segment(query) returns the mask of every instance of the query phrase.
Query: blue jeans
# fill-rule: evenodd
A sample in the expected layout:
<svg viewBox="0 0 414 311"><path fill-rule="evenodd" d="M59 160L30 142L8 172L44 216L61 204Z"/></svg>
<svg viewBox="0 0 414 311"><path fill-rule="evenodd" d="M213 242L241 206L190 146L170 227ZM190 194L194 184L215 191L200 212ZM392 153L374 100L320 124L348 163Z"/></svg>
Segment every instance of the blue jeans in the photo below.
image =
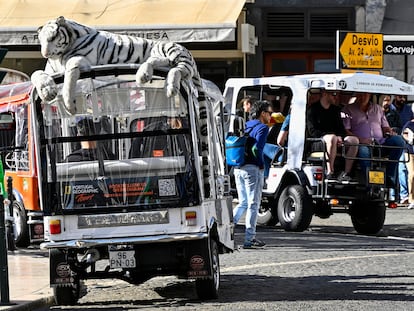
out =
<svg viewBox="0 0 414 311"><path fill-rule="evenodd" d="M400 159L401 162L399 162L398 169L399 180L400 190L400 198L406 198L409 196L408 187L408 172L405 161L404 163L403 161L405 160L405 153L403 152Z"/></svg>
<svg viewBox="0 0 414 311"><path fill-rule="evenodd" d="M397 146L402 148L397 149L387 149L384 151L384 155L388 155L389 160L399 160L403 152L403 147L406 145L402 137L398 135L394 135L396 136L391 136L387 138L382 145L387 146ZM386 170L386 176L389 178L393 185L390 186L395 186L397 181L398 173L398 162L388 162ZM359 146L358 151L358 157L363 158L371 158L371 148L367 146ZM370 165L370 161L364 160L360 160L361 169L366 172Z"/></svg>
<svg viewBox="0 0 414 311"><path fill-rule="evenodd" d="M234 174L238 196L239 203L233 211L234 223L237 224L243 214L246 213L245 222L245 243L249 243L256 237L256 227L258 212L261 201L262 191L264 180L263 170L260 170L258 166L250 164L234 169Z"/></svg>

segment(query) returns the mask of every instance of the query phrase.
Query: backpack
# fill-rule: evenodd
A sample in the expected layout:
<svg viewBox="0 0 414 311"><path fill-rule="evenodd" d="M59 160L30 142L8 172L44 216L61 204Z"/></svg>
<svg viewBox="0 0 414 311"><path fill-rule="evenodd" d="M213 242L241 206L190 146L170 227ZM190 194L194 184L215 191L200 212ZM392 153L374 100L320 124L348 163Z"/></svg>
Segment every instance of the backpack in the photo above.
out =
<svg viewBox="0 0 414 311"><path fill-rule="evenodd" d="M250 133L259 123L245 131L243 135L240 136L233 133L228 133L225 140L226 154L226 161L227 165L232 166L241 166L245 164L245 160L249 155L248 149L251 149L255 143L254 139L249 136Z"/></svg>

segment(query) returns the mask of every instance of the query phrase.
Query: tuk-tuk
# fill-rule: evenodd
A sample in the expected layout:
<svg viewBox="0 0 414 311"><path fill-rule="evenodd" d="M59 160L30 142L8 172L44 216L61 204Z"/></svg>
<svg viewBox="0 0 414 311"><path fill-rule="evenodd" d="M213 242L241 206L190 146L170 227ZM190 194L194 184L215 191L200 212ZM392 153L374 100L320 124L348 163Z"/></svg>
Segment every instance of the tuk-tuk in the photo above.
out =
<svg viewBox="0 0 414 311"><path fill-rule="evenodd" d="M323 90L335 92L340 105L352 105L356 93L370 93L375 104L379 104L380 95L386 94L397 95L414 95L414 86L387 76L364 73L339 73L337 74L316 74L274 77L228 79L224 93L225 101L225 110L230 112L230 121L227 125L227 132L235 132L235 124L239 124L240 114L238 105L242 97L249 95L258 100L269 100L274 108L285 117L290 113L290 122L288 134L288 147L280 148L283 155L271 159L269 174L264 187L258 223L275 225L278 221L286 231L302 231L307 229L314 214L325 219L337 212L349 213L356 231L363 234L374 234L381 230L385 221L386 206L396 207L396 203L390 199L390 189L394 188L397 195L399 191L398 185L389 185L385 168L390 161L404 162L404 159L391 160L385 156L385 147L374 143L367 146L371 151L371 157L366 159L370 164L368 171L362 171L359 164L362 158L354 157L353 177L351 181L331 181L326 178L327 151L323 148L320 153L311 152L309 146L312 142L306 132L306 118L307 110L318 95ZM336 158L339 166L346 157L344 152ZM280 130L280 124L271 124L272 130ZM404 147L386 147L397 148L404 149Z"/></svg>
<svg viewBox="0 0 414 311"><path fill-rule="evenodd" d="M33 91L32 98L33 115L36 123L36 154L38 159L40 200L44 212L45 240L40 246L50 250L50 282L57 304L75 304L80 297L82 280L94 278L119 278L135 285L155 276L171 275L194 280L197 293L202 300L218 297L220 279L219 254L233 252L234 238L229 178L224 170L223 109L216 108L221 104L214 101L215 95L197 93L192 83L183 79L179 95L166 97L166 72L158 71L151 81L139 86L135 82L135 74L139 65L96 66L82 72L77 84L76 113L67 111L61 95L49 102L42 102ZM209 136L207 159L203 159L199 136L198 95L207 99L206 126ZM202 168L205 160L209 161L209 190L205 191ZM58 74L54 79L60 87L64 77Z"/></svg>

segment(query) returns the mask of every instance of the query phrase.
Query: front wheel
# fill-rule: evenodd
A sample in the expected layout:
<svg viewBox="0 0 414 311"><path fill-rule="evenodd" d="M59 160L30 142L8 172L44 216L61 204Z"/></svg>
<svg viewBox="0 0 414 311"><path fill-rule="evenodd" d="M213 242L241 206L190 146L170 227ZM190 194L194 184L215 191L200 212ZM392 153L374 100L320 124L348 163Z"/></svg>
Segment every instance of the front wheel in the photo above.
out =
<svg viewBox="0 0 414 311"><path fill-rule="evenodd" d="M30 245L30 240L29 229L27 223L27 215L23 205L20 201L13 200L12 208L14 221L14 237L16 246L21 247L26 247Z"/></svg>
<svg viewBox="0 0 414 311"><path fill-rule="evenodd" d="M52 278L70 278L72 282L64 285L55 285L53 288L53 292L56 304L59 305L75 305L80 297L80 279L76 274L72 272L66 260L65 254L63 251L56 249L51 249L49 255Z"/></svg>
<svg viewBox="0 0 414 311"><path fill-rule="evenodd" d="M207 279L196 279L196 290L198 298L202 300L216 299L218 298L220 278L219 258L219 254L217 242L214 240L210 240L210 263L211 267L210 268L212 272L212 277Z"/></svg>
<svg viewBox="0 0 414 311"><path fill-rule="evenodd" d="M378 233L382 229L385 220L386 208L384 201L371 202L369 201L359 201L350 209L351 218L354 228L357 232L361 234L370 235Z"/></svg>
<svg viewBox="0 0 414 311"><path fill-rule="evenodd" d="M307 193L305 188L300 185L288 185L282 192L279 199L277 211L279 221L282 228L287 231L293 231L300 232L306 230L309 226L311 222L313 214L312 206L311 202L310 197Z"/></svg>

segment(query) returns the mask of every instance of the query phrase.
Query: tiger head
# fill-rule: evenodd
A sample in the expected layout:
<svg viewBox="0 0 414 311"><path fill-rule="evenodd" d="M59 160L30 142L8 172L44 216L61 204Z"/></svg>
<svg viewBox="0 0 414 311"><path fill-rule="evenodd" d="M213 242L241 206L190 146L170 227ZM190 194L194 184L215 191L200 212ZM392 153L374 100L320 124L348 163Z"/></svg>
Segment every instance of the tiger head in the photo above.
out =
<svg viewBox="0 0 414 311"><path fill-rule="evenodd" d="M41 53L44 58L56 59L63 55L64 53L72 43L72 35L69 29L70 26L67 22L63 16L62 16L54 20L49 21L44 25L38 29L38 38L40 42L41 48Z"/></svg>

